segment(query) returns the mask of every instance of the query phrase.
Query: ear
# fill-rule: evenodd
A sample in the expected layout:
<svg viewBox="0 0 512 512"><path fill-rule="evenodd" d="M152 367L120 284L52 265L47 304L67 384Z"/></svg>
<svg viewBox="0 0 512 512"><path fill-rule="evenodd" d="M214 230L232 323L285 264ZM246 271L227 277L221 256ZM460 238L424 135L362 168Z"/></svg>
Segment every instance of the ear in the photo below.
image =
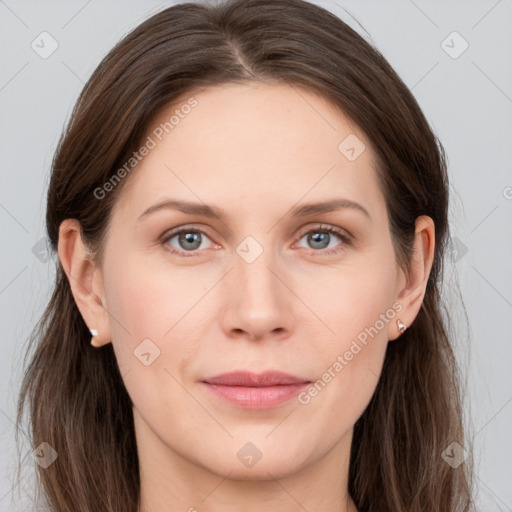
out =
<svg viewBox="0 0 512 512"><path fill-rule="evenodd" d="M420 309L425 295L428 280L434 259L435 243L435 228L433 220L427 216L421 216L416 219L415 230L415 238L410 266L407 271L401 270L396 300L403 306L396 318L408 327L412 324ZM401 334L396 323L389 333L391 341L398 338Z"/></svg>
<svg viewBox="0 0 512 512"><path fill-rule="evenodd" d="M98 335L93 338L92 345L98 347L111 342L111 334L109 316L107 311L101 271L84 245L80 223L75 219L65 219L59 227L58 248L58 255L70 285L71 290L78 308L87 326L98 331Z"/></svg>

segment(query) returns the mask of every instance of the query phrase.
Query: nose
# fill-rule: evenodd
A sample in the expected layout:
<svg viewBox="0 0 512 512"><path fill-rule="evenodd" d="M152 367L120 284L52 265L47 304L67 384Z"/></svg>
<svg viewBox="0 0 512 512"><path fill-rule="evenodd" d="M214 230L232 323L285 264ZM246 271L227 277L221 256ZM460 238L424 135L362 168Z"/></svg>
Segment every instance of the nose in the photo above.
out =
<svg viewBox="0 0 512 512"><path fill-rule="evenodd" d="M276 263L278 259L274 258L271 250L265 250L256 260L249 263L236 253L233 259L233 268L223 285L226 299L223 313L222 324L224 331L230 337L246 338L252 340L275 339L283 339L291 335L294 317L294 303L298 302L288 282L292 280L284 268Z"/></svg>

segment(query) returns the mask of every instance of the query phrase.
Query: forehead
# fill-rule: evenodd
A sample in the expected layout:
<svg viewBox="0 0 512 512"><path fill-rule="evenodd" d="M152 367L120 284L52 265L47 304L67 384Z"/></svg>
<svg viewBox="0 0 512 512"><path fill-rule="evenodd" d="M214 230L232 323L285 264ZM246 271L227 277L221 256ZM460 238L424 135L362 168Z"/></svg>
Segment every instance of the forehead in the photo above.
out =
<svg viewBox="0 0 512 512"><path fill-rule="evenodd" d="M382 205L382 199L377 182L372 148L364 133L334 105L310 91L283 83L273 84L252 82L247 84L223 84L188 93L160 112L152 121L144 141L152 139L152 147L136 166L121 195L118 208L130 206L139 210L168 195L188 200L222 203L224 209L237 206L248 210L261 209L265 204L278 202L289 207L301 201L309 202L331 196L344 197L357 201L365 200L369 207Z"/></svg>

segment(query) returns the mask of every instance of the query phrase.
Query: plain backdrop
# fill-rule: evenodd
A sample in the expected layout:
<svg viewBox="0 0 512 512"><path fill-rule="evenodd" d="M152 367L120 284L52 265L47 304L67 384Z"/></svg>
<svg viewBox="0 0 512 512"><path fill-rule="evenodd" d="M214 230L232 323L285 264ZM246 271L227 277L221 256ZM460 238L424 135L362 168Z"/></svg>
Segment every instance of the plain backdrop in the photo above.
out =
<svg viewBox="0 0 512 512"><path fill-rule="evenodd" d="M452 236L445 295L447 307L457 323L455 346L463 372L468 398L468 415L475 450L477 502L481 511L512 511L512 443L510 435L512 422L512 269L512 0L449 1L405 0L388 1L342 0L336 2L314 2L331 10L377 46L415 95L425 114L443 144L448 154L451 198L450 217ZM51 256L45 252L44 210L50 165L58 138L84 83L105 54L126 33L150 15L173 2L76 0L55 2L0 0L0 224L1 228L0 303L1 324L0 391L0 511L32 510L33 474L25 470L20 486L14 485L14 472L17 462L14 419L24 351L30 332L41 315L50 292L55 266ZM454 292L458 280L466 308L469 330L464 325L464 312ZM31 447L25 444L20 453L30 461Z"/></svg>

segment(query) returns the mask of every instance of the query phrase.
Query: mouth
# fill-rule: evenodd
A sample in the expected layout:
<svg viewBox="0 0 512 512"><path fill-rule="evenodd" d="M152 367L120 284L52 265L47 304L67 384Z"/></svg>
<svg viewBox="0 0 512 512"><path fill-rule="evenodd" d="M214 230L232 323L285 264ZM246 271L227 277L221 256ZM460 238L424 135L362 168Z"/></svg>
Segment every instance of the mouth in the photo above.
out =
<svg viewBox="0 0 512 512"><path fill-rule="evenodd" d="M246 371L237 371L204 379L200 381L209 391L222 400L236 407L248 409L267 409L276 407L287 402L297 395L303 389L311 383L306 379L277 371L269 371L258 374Z"/></svg>

